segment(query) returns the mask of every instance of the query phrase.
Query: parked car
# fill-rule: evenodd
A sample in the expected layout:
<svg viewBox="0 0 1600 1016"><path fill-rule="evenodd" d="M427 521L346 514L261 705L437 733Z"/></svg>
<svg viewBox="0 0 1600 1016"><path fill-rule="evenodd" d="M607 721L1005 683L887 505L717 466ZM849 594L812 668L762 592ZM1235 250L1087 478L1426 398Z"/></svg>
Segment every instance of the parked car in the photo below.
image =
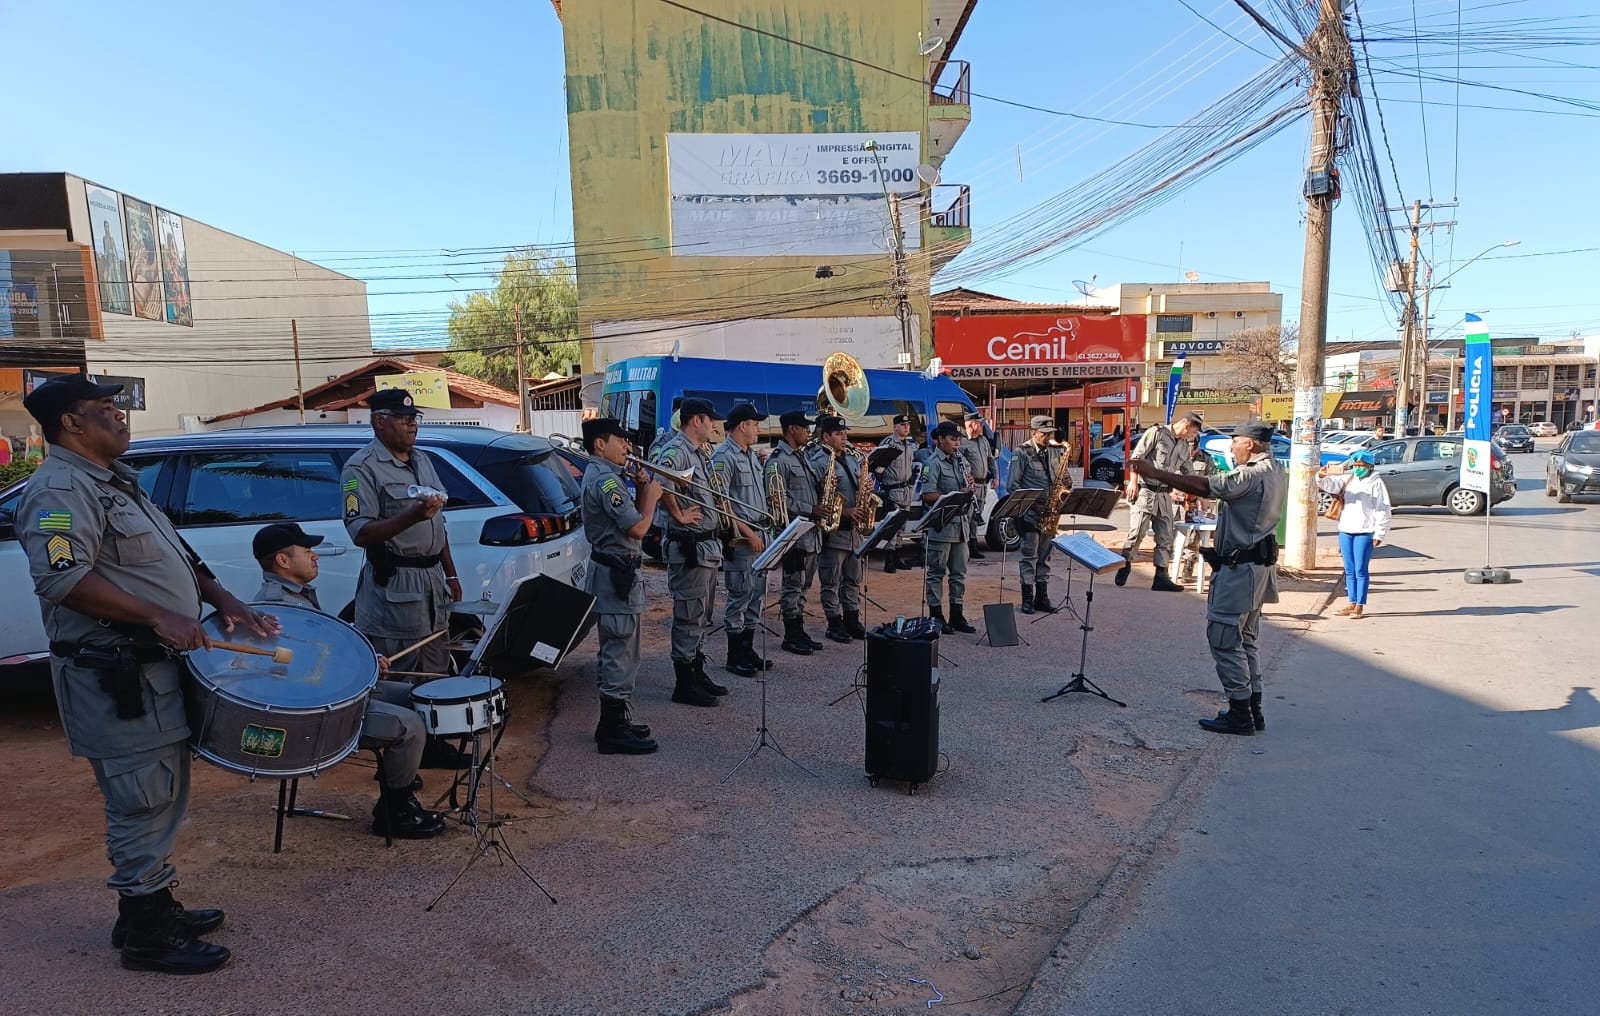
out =
<svg viewBox="0 0 1600 1016"><path fill-rule="evenodd" d="M1464 447L1463 438L1441 435L1394 439L1371 448L1377 474L1384 482L1393 506L1445 506L1455 515L1469 516L1484 512L1485 498L1483 493L1459 486L1460 468ZM1509 460L1496 445L1491 445L1491 484L1495 505L1511 498L1516 490L1513 469ZM1321 496L1321 506L1325 511L1330 494Z"/></svg>
<svg viewBox="0 0 1600 1016"><path fill-rule="evenodd" d="M1553 437L1558 435L1560 431L1556 424L1550 421L1538 421L1529 425L1530 432L1536 437Z"/></svg>
<svg viewBox="0 0 1600 1016"><path fill-rule="evenodd" d="M1495 442L1508 453L1532 453L1535 449L1535 442L1533 433L1528 426L1521 424L1507 424L1502 426L1495 432L1494 437Z"/></svg>
<svg viewBox="0 0 1600 1016"><path fill-rule="evenodd" d="M1567 433L1551 452L1546 465L1546 495L1556 497L1559 503L1569 503L1574 495L1600 494L1600 430L1583 430Z"/></svg>
<svg viewBox="0 0 1600 1016"><path fill-rule="evenodd" d="M257 528L273 521L294 521L326 541L316 549L322 566L317 584L322 604L335 612L352 602L363 555L347 536L342 518L339 476L345 460L372 438L369 427L312 425L224 431L135 440L123 460L139 471L141 485L228 589L248 599L260 585L260 570L249 549ZM517 579L544 574L576 586L582 583L590 549L581 529L579 485L546 439L473 426L425 425L419 429L418 445L429 453L449 495L444 512L454 559L466 599L499 602ZM14 513L26 479L0 490L0 663L44 655L47 643L27 564L15 532Z"/></svg>

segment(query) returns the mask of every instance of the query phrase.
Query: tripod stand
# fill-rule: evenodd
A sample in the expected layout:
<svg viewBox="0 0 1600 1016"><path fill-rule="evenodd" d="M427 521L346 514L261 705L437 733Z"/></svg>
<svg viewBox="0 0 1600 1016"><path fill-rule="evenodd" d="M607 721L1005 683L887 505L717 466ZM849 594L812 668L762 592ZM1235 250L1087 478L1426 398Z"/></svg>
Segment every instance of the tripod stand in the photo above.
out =
<svg viewBox="0 0 1600 1016"><path fill-rule="evenodd" d="M756 742L744 758L719 781L719 786L725 784L763 748L770 747L781 757L809 775L815 777L819 775L787 754L771 735L767 723L767 681L760 678L761 694L761 715Z"/></svg>
<svg viewBox="0 0 1600 1016"><path fill-rule="evenodd" d="M1078 692L1096 695L1125 708L1127 704L1112 697L1086 676L1086 661L1089 636L1093 629L1091 619L1096 571L1090 568L1088 588L1085 595L1085 609L1081 617L1080 629L1082 633L1080 648L1080 658L1078 670L1072 674L1069 682L1052 694L1042 698L1040 702L1048 702L1071 693ZM1079 560L1073 551L1063 547L1070 558ZM1056 542L1057 547L1061 546L1061 542Z"/></svg>
<svg viewBox="0 0 1600 1016"><path fill-rule="evenodd" d="M473 765L470 771L468 799L463 811L462 821L474 829L473 852L467 863L424 910L431 912L478 861L493 851L502 865L508 861L555 905L556 900L517 858L506 841L502 831L507 821L496 812L495 793L496 783L510 784L500 778L495 768L495 759L498 736L490 738L487 751L483 749L484 733L480 732L473 736ZM480 823L476 806L478 786L484 774L488 779L488 820Z"/></svg>

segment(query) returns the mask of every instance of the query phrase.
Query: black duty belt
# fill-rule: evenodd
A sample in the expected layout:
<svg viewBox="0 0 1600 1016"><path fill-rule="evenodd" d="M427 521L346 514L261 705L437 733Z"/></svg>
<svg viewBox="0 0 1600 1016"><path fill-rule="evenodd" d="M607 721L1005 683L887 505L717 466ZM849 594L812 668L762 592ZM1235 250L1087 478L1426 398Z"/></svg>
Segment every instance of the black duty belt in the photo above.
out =
<svg viewBox="0 0 1600 1016"><path fill-rule="evenodd" d="M77 660L83 657L87 666L94 666L96 658L102 655L114 655L124 652L141 665L164 661L171 658L171 653L164 647L156 645L126 644L119 646L93 646L67 641L50 641L49 650L52 655L65 659Z"/></svg>
<svg viewBox="0 0 1600 1016"><path fill-rule="evenodd" d="M115 646L91 646L65 641L51 641L49 648L52 655L71 661L77 666L98 671L100 689L113 700L117 718L126 720L137 719L145 715L140 668L146 665L168 660L172 657L165 647L148 643L125 643Z"/></svg>
<svg viewBox="0 0 1600 1016"><path fill-rule="evenodd" d="M379 587L386 587L397 569L430 569L440 565L443 555L403 556L394 554L381 547L368 548L368 560L372 564L374 580Z"/></svg>

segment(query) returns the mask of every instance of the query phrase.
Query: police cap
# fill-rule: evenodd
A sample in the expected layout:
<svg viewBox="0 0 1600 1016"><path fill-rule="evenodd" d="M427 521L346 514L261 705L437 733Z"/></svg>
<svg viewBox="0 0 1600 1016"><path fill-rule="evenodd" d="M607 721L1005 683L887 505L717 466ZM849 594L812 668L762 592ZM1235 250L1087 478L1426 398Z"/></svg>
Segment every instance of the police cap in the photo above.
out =
<svg viewBox="0 0 1600 1016"><path fill-rule="evenodd" d="M123 390L123 384L101 384L92 376L84 372L56 376L37 387L23 399L25 408L40 424L52 430L58 425L60 416L74 403L82 401L96 401L112 397Z"/></svg>
<svg viewBox="0 0 1600 1016"><path fill-rule="evenodd" d="M780 425L784 428L794 426L810 428L814 422L802 411L795 410L782 414L779 419Z"/></svg>
<svg viewBox="0 0 1600 1016"><path fill-rule="evenodd" d="M275 523L264 527L257 532L252 541L252 556L259 561L270 558L293 545L312 549L324 542L324 537L306 533L298 523Z"/></svg>
<svg viewBox="0 0 1600 1016"><path fill-rule="evenodd" d="M749 403L738 403L730 411L727 418L727 425L731 427L750 420L758 421L764 421L768 416L761 412L753 405Z"/></svg>
<svg viewBox="0 0 1600 1016"><path fill-rule="evenodd" d="M1262 422L1251 422L1240 425L1235 431L1236 435L1249 438L1260 444L1269 445L1274 431L1270 425Z"/></svg>
<svg viewBox="0 0 1600 1016"><path fill-rule="evenodd" d="M724 418L715 409L710 401L696 397L688 397L681 401L678 410L680 420L685 423L698 416L706 416L715 421L720 421Z"/></svg>
<svg viewBox="0 0 1600 1016"><path fill-rule="evenodd" d="M416 406L410 393L403 389L389 388L376 390L367 400L369 409L374 413L384 412L394 416L418 416L422 413Z"/></svg>
<svg viewBox="0 0 1600 1016"><path fill-rule="evenodd" d="M954 422L948 421L943 421L934 427L930 433L931 437L936 439L944 437L961 437L961 431Z"/></svg>
<svg viewBox="0 0 1600 1016"><path fill-rule="evenodd" d="M581 433L583 444L586 449L592 449L594 442L603 436L620 436L626 438L631 437L617 419L609 417L601 417L583 420L581 424Z"/></svg>

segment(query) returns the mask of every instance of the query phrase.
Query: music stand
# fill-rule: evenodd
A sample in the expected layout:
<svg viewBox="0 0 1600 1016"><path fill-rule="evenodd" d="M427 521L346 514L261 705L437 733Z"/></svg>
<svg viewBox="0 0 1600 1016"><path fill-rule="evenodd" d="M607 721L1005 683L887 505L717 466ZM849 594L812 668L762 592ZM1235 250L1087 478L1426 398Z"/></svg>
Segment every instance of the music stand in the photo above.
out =
<svg viewBox="0 0 1600 1016"><path fill-rule="evenodd" d="M1094 577L1122 566L1123 560L1121 555L1104 547L1086 533L1074 533L1057 537L1051 541L1053 547L1061 550L1070 561L1083 565L1089 573L1089 587L1086 593L1086 606L1081 618L1080 629L1082 633L1078 670L1072 674L1069 682L1052 694L1041 698L1042 703L1075 692L1094 694L1125 709L1126 703L1112 697L1086 676L1086 659L1089 634L1093 629L1091 621Z"/></svg>
<svg viewBox="0 0 1600 1016"><path fill-rule="evenodd" d="M808 519L794 518L752 563L752 570L769 574L795 546L797 542L815 529L815 523ZM719 781L718 786L726 784L738 771L764 748L769 747L787 761L813 777L817 777L816 773L789 755L770 733L767 721L767 680L759 679L761 690L761 715L755 743L747 754ZM762 657L766 654L767 635L766 626L762 625ZM761 613L764 613L768 583L764 583Z"/></svg>
<svg viewBox="0 0 1600 1016"><path fill-rule="evenodd" d="M998 592L999 602L984 605L985 632L978 640L989 639L991 647L1011 647L1026 642L1017 630L1015 607L1004 600L1004 586L1008 541L1002 538L1001 569ZM1006 500L991 513L991 521L1016 520L1032 508L1043 493L1043 488L1023 488L1010 493Z"/></svg>
<svg viewBox="0 0 1600 1016"><path fill-rule="evenodd" d="M1120 492L1117 488L1098 481L1087 481L1068 492L1057 519L1058 527L1060 515L1080 516L1084 515L1101 518L1109 518L1119 502ZM1067 604L1071 597L1071 570L1069 566L1066 591L1061 604ZM1033 624L1052 616L1052 612L1047 612L1033 620ZM1052 535L1052 547L1056 546L1054 533Z"/></svg>

